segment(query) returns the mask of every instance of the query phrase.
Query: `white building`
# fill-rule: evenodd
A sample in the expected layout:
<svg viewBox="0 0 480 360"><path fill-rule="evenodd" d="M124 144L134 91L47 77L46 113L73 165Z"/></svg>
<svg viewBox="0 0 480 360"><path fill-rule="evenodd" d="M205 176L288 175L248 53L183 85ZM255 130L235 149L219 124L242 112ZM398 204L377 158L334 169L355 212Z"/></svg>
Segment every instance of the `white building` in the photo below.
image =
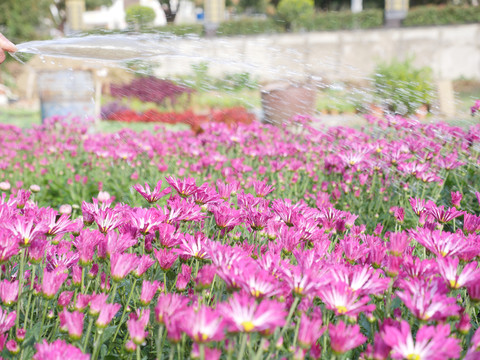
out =
<svg viewBox="0 0 480 360"><path fill-rule="evenodd" d="M137 4L150 7L155 11L156 17L153 24L155 26L161 26L166 25L166 20L165 15L158 0L113 0L113 4L109 7L103 6L99 9L94 11L86 11L83 16L83 23L86 29L91 28L120 29L124 29L128 26L125 20L126 13L126 9L133 4ZM185 0L180 0L181 2L180 8L176 20L177 23L192 23L196 21L195 7L191 1Z"/></svg>

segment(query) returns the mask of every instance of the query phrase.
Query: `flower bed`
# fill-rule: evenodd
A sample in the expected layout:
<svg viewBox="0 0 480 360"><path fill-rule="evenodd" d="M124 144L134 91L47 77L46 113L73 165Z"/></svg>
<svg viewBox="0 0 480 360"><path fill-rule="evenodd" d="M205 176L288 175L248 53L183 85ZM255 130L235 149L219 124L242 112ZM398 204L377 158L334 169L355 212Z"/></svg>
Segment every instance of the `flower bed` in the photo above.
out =
<svg viewBox="0 0 480 360"><path fill-rule="evenodd" d="M150 109L142 113L136 112L130 109L118 106L110 106L109 109L114 108L119 108L115 111L105 110L104 117L106 120L133 123L147 123L180 124L186 124L190 125L194 132L199 132L203 124L210 122L219 123L223 123L230 127L239 124L250 124L256 120L255 116L242 107L237 107L226 109L220 109L210 110L209 114L196 114L191 111L186 111L181 113L173 112L161 112L154 109Z"/></svg>
<svg viewBox="0 0 480 360"><path fill-rule="evenodd" d="M152 134L124 131L114 134L88 134L85 129L60 125L59 119L26 133L5 125L1 130L3 181L0 186L5 192L0 208L0 240L2 259L0 338L4 357L93 359L102 358L160 358L241 359L286 358L442 359L479 357L478 309L480 277L478 263L480 231L478 175L480 125L464 130L443 124L424 124L400 118L371 119L372 126L363 132L347 128L311 129L305 121L301 132L255 124L230 127L220 124L206 125L203 134L158 132ZM19 189L34 183L30 191Z"/></svg>

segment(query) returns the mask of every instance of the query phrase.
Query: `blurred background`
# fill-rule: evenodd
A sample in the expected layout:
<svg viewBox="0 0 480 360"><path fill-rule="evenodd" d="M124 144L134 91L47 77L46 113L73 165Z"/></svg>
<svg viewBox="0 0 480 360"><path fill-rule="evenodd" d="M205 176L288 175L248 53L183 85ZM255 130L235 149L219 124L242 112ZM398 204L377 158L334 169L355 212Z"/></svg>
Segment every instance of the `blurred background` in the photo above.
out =
<svg viewBox="0 0 480 360"><path fill-rule="evenodd" d="M180 128L191 127L198 131L203 123L213 121L232 123L258 120L279 123L287 121L296 114L309 115L328 125L361 124L365 113L397 114L429 120L438 118L463 125L471 123L470 106L480 95L480 8L477 0L431 1L417 0L143 0L3 0L0 4L0 32L17 44L41 40L35 51L23 51L0 67L0 122L26 127L41 123L43 118L59 115L95 117L99 129L108 131L127 126L142 129L161 123ZM137 46L157 52L155 56L142 56L140 49L136 56L118 61L101 53L107 48L100 38L115 40L114 51ZM96 56L50 53L41 44L63 48L78 44L82 38L81 48L98 49Z"/></svg>

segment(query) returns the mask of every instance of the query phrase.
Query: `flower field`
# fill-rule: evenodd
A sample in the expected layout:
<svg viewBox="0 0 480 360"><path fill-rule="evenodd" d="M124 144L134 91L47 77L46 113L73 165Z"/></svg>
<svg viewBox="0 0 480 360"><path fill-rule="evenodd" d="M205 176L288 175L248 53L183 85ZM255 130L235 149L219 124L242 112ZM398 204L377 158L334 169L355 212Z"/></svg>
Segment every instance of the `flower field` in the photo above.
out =
<svg viewBox="0 0 480 360"><path fill-rule="evenodd" d="M314 129L306 117L297 116L295 129L258 124L206 123L201 131L171 132L160 126L153 132L122 131L111 134L89 133L87 126L70 124L56 117L40 127L24 130L11 126L0 126L0 258L2 266L0 285L0 356L7 359L284 359L480 359L479 307L480 297L480 179L480 124L465 130L442 123L423 124L413 119L368 117L369 125L361 130L344 127Z"/></svg>

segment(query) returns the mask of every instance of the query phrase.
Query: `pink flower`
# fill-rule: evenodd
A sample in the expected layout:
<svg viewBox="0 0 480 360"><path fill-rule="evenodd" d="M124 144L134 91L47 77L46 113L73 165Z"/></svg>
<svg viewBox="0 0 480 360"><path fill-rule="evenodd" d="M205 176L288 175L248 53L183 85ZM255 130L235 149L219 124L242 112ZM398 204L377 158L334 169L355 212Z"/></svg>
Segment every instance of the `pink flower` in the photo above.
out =
<svg viewBox="0 0 480 360"><path fill-rule="evenodd" d="M73 244L77 250L79 257L79 262L81 266L85 266L90 265L93 261L93 257L97 246L102 240L103 236L97 231L92 231L85 229L80 232L79 236L76 237Z"/></svg>
<svg viewBox="0 0 480 360"><path fill-rule="evenodd" d="M58 301L57 303L60 308L63 308L68 307L73 297L74 293L73 291L63 291L59 296Z"/></svg>
<svg viewBox="0 0 480 360"><path fill-rule="evenodd" d="M392 348L391 353L392 358L397 359L440 360L446 360L459 357L461 351L460 340L449 337L450 333L450 325L426 326L422 326L418 331L416 335L416 341L414 341L411 333L410 326L407 321L402 321L399 328L392 326L385 326L381 335L386 344Z"/></svg>
<svg viewBox="0 0 480 360"><path fill-rule="evenodd" d="M365 336L361 334L359 325L350 326L346 326L343 321L339 321L337 325L329 324L329 331L331 342L331 347L334 353L339 354L343 354L363 344L367 339Z"/></svg>
<svg viewBox="0 0 480 360"><path fill-rule="evenodd" d="M298 266L286 265L279 268L282 280L284 280L294 295L307 296L315 295L320 285L324 284L316 275L316 271L311 268Z"/></svg>
<svg viewBox="0 0 480 360"><path fill-rule="evenodd" d="M230 332L264 332L270 334L274 332L276 328L284 326L287 313L284 304L274 301L265 299L259 302L253 297L243 293L234 293L227 303L223 303L219 305L219 309L226 322Z"/></svg>
<svg viewBox="0 0 480 360"><path fill-rule="evenodd" d="M177 276L176 286L179 291L181 291L185 290L187 286L191 279L191 276L192 268L185 264L182 264L181 269L181 271Z"/></svg>
<svg viewBox="0 0 480 360"><path fill-rule="evenodd" d="M418 229L414 231L410 231L410 235L418 242L439 257L456 256L460 256L470 248L470 244L465 240L462 234L437 231L431 231L427 229Z"/></svg>
<svg viewBox="0 0 480 360"><path fill-rule="evenodd" d="M145 272L156 262L151 257L147 255L142 255L138 260L138 264L136 268L133 272L134 276L138 278L142 277Z"/></svg>
<svg viewBox="0 0 480 360"><path fill-rule="evenodd" d="M101 258L105 258L108 254L109 258L112 254L118 253L122 253L137 243L137 239L133 238L131 234L127 233L123 234L119 234L116 232L110 232L103 238L105 239L98 244L98 256Z"/></svg>
<svg viewBox="0 0 480 360"><path fill-rule="evenodd" d="M46 230L46 235L51 237L64 234L73 230L73 228L75 225L69 218L69 214L62 214L57 220L57 212L52 209L48 209L43 215L42 223L43 223Z"/></svg>
<svg viewBox="0 0 480 360"><path fill-rule="evenodd" d="M278 281L274 276L263 270L258 268L256 270L245 266L240 266L240 273L237 279L239 285L242 289L250 294L256 298L260 299L266 297L271 297L280 294L283 290Z"/></svg>
<svg viewBox="0 0 480 360"><path fill-rule="evenodd" d="M318 295L325 304L328 309L334 310L336 315L345 315L353 317L356 317L359 313L364 311L371 312L375 309L375 305L366 305L371 300L367 295L359 299L359 294L355 293L348 285L342 282L335 282L337 283L330 284L323 287L318 291Z"/></svg>
<svg viewBox="0 0 480 360"><path fill-rule="evenodd" d="M186 309L182 317L184 320L180 325L183 331L196 343L205 343L213 341L221 341L224 337L224 323L219 310L215 310L203 305L196 309L190 307Z"/></svg>
<svg viewBox="0 0 480 360"><path fill-rule="evenodd" d="M144 342L146 337L148 333L145 330L146 326L148 325L150 313L150 309L145 309L141 311L137 310L137 312L131 314L129 320L127 320L127 328L131 339L136 345L140 345Z"/></svg>
<svg viewBox="0 0 480 360"><path fill-rule="evenodd" d="M195 288L198 290L205 289L209 288L213 281L216 274L216 266L208 264L207 265L203 265L199 270L197 274L197 277L194 279L195 283Z"/></svg>
<svg viewBox="0 0 480 360"><path fill-rule="evenodd" d="M178 234L175 233L176 230L174 225L169 224L161 224L158 226L159 240L160 244L164 247L171 248L181 243L181 240Z"/></svg>
<svg viewBox="0 0 480 360"><path fill-rule="evenodd" d="M101 293L99 294L94 294L88 295L88 299L89 311L90 315L95 316L97 316L105 305L107 304L107 300L109 296L108 294Z"/></svg>
<svg viewBox="0 0 480 360"><path fill-rule="evenodd" d="M197 232L194 237L187 233L186 233L182 239L179 248L176 252L183 259L189 259L190 257L194 257L198 259L209 259L206 249L211 241L201 232Z"/></svg>
<svg viewBox="0 0 480 360"><path fill-rule="evenodd" d="M158 201L159 199L168 194L171 192L171 188L167 188L162 191L161 187L162 183L162 180L159 180L153 191L152 192L148 183L145 183L145 188L143 187L139 184L134 185L133 188L150 203L154 203Z"/></svg>
<svg viewBox="0 0 480 360"><path fill-rule="evenodd" d="M460 209L460 203L463 197L463 195L461 192L457 191L458 192L451 192L451 202L454 207L458 209L459 207Z"/></svg>
<svg viewBox="0 0 480 360"><path fill-rule="evenodd" d="M98 317L95 323L95 325L99 328L106 328L118 311L120 310L121 306L120 304L112 304L106 303L101 309Z"/></svg>
<svg viewBox="0 0 480 360"><path fill-rule="evenodd" d="M204 349L205 359L212 360L219 360L221 356L222 352L220 349L205 347ZM199 345L196 343L194 343L192 348L191 357L193 359L199 359L201 358Z"/></svg>
<svg viewBox="0 0 480 360"><path fill-rule="evenodd" d="M443 224L448 222L459 216L463 215L465 213L462 211L458 211L455 207L449 208L445 211L444 206L438 206L430 200L427 204L427 212L435 218L439 223Z"/></svg>
<svg viewBox="0 0 480 360"><path fill-rule="evenodd" d="M94 217L94 221L96 222L99 229L103 234L105 234L117 228L121 224L122 220L120 215L114 210L110 208L103 209L99 209L97 213Z"/></svg>
<svg viewBox="0 0 480 360"><path fill-rule="evenodd" d="M140 296L140 300L141 304L145 307L149 305L160 286L160 283L157 281L150 282L146 280L144 280L142 284L142 287Z"/></svg>
<svg viewBox="0 0 480 360"><path fill-rule="evenodd" d="M305 313L302 313L300 321L298 336L299 345L304 349L308 349L312 347L322 335L326 329L322 325L321 313L317 313L313 312L311 320Z"/></svg>
<svg viewBox="0 0 480 360"><path fill-rule="evenodd" d="M254 190L256 194L257 197L265 197L269 194L275 190L275 188L273 186L269 185L264 181L254 181L253 184Z"/></svg>
<svg viewBox="0 0 480 360"><path fill-rule="evenodd" d="M140 233L144 235L152 233L166 218L162 211L154 208L145 209L141 208L134 208L129 213L130 219L133 225Z"/></svg>
<svg viewBox="0 0 480 360"><path fill-rule="evenodd" d="M15 311L8 313L0 308L0 334L3 334L7 332L12 328L15 323L16 317L16 311Z"/></svg>
<svg viewBox="0 0 480 360"><path fill-rule="evenodd" d="M18 240L14 237L12 237L10 232L6 229L0 227L0 263L7 262L10 258L18 253L19 249L19 244ZM42 256L43 259L43 253Z"/></svg>
<svg viewBox="0 0 480 360"><path fill-rule="evenodd" d="M153 249L156 258L159 264L160 268L164 271L165 271L171 268L177 259L178 257L174 251L166 249L162 249L158 250L157 249Z"/></svg>
<svg viewBox="0 0 480 360"><path fill-rule="evenodd" d="M18 216L13 219L5 224L4 225L5 228L9 229L18 240L20 246L25 247L29 247L34 240L45 233L45 228L43 224L39 224L36 226L34 226L34 219L32 218L28 219L27 217L23 216Z"/></svg>
<svg viewBox="0 0 480 360"><path fill-rule="evenodd" d="M420 216L423 212L427 211L426 210L425 204L426 204L425 200L416 198L409 198L410 205L411 205L414 212L417 216Z"/></svg>
<svg viewBox="0 0 480 360"><path fill-rule="evenodd" d="M70 338L74 340L79 340L82 336L84 320L84 314L77 311L70 312L65 309L59 313L60 325L61 329L68 332Z"/></svg>
<svg viewBox="0 0 480 360"><path fill-rule="evenodd" d="M181 295L170 293L165 294L160 294L157 301L157 305L155 307L155 318L158 323L164 324L174 314L183 311L186 307L189 300L187 297Z"/></svg>
<svg viewBox="0 0 480 360"><path fill-rule="evenodd" d="M242 216L240 211L233 209L226 205L222 205L215 207L214 206L211 210L214 216L217 227L228 232L232 230L235 226L240 225L243 221Z"/></svg>
<svg viewBox="0 0 480 360"><path fill-rule="evenodd" d="M5 280L1 281L0 284L0 298L2 302L5 306L10 306L17 302L18 297L19 285L19 280L11 282L5 279Z"/></svg>
<svg viewBox="0 0 480 360"><path fill-rule="evenodd" d="M132 271L138 266L139 262L139 258L134 254L127 253L123 254L116 253L111 255L110 262L111 260L111 273L113 280L118 282L122 280Z"/></svg>
<svg viewBox="0 0 480 360"><path fill-rule="evenodd" d="M173 187L181 197L188 197L194 193L199 189L196 185L195 180L194 178L186 178L182 180L177 178L175 178L172 176L167 176L165 179L169 185Z"/></svg>
<svg viewBox="0 0 480 360"><path fill-rule="evenodd" d="M409 236L409 235L404 232L399 232L401 233L390 233L388 245L388 249L390 254L394 256L402 256L405 251L409 245L411 240Z"/></svg>
<svg viewBox="0 0 480 360"><path fill-rule="evenodd" d="M81 350L74 346L66 343L65 341L59 339L49 344L45 339L42 343L36 343L37 353L33 356L33 360L66 360L64 359L73 360L90 360L90 354L84 354Z"/></svg>
<svg viewBox="0 0 480 360"><path fill-rule="evenodd" d="M465 286L467 286L472 283L480 281L480 271L477 267L477 263L478 262L474 261L468 264L461 270L460 275L458 270L459 264L459 259L457 258L445 257L447 258L439 258L437 259L439 271L442 278L446 281L450 288L455 289Z"/></svg>
<svg viewBox="0 0 480 360"><path fill-rule="evenodd" d="M431 320L438 320L442 321L451 316L457 316L460 311L460 306L456 304L456 298L446 296L448 291L444 282L437 278L424 280L425 279L411 278L413 279L400 280L398 286L402 290L396 293L399 298L403 301L405 305L418 319L426 321Z"/></svg>
<svg viewBox="0 0 480 360"><path fill-rule="evenodd" d="M60 268L60 269L49 272L50 271L45 271L43 276L42 289L42 295L47 299L53 299L68 276L68 273Z"/></svg>

